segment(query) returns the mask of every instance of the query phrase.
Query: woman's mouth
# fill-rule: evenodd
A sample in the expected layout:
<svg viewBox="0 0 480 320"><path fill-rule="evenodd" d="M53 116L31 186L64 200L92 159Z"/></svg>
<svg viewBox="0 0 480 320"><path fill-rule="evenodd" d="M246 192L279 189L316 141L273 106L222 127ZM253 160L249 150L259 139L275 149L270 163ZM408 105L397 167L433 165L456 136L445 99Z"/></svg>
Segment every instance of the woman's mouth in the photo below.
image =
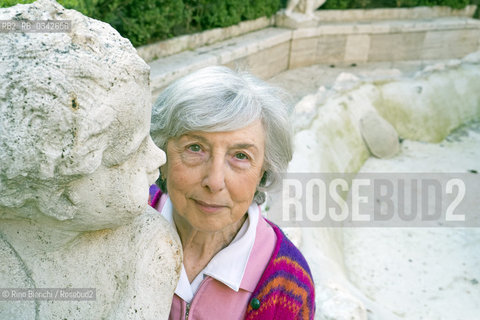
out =
<svg viewBox="0 0 480 320"><path fill-rule="evenodd" d="M209 213L215 213L226 207L227 206L219 204L206 202L199 200L195 200L194 198L194 201L197 207L202 211Z"/></svg>

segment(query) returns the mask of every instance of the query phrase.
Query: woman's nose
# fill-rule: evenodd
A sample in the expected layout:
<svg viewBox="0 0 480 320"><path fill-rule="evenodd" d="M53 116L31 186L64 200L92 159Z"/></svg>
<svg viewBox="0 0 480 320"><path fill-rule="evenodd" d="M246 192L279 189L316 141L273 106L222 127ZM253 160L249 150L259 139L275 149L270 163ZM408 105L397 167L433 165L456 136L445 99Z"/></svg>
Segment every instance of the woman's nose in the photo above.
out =
<svg viewBox="0 0 480 320"><path fill-rule="evenodd" d="M202 187L208 188L212 193L217 193L225 188L225 165L223 159L219 158L213 158L208 162L205 175L202 181Z"/></svg>

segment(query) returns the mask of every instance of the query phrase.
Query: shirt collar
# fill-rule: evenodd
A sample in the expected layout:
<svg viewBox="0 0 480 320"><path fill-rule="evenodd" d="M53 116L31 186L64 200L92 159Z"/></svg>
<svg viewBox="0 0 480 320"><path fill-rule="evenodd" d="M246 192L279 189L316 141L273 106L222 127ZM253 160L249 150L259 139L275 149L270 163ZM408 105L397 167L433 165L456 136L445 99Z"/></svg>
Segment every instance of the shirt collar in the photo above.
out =
<svg viewBox="0 0 480 320"><path fill-rule="evenodd" d="M185 301L189 303L193 298L200 284L205 276L209 276L221 282L235 291L238 291L241 286L249 258L255 241L256 231L260 214L258 204L252 203L248 210L247 218L239 231L231 243L226 247L217 253L207 265L199 274L191 284L189 281L183 263L181 270L179 281L176 288L175 293ZM173 206L169 197L168 197L161 211L162 216L166 218L176 230L176 227L173 218Z"/></svg>

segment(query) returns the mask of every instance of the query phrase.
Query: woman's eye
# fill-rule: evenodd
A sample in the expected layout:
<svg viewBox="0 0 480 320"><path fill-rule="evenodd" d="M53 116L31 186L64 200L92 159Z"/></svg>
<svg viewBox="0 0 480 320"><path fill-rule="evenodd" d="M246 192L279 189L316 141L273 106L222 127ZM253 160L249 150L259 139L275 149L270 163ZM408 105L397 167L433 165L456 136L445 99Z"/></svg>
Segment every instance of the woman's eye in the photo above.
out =
<svg viewBox="0 0 480 320"><path fill-rule="evenodd" d="M201 151L201 147L197 144L193 144L189 146L188 145L188 149L193 152L199 152Z"/></svg>
<svg viewBox="0 0 480 320"><path fill-rule="evenodd" d="M236 153L235 156L237 159L242 160L247 160L249 159L248 155L247 155L244 153L238 152L240 153Z"/></svg>

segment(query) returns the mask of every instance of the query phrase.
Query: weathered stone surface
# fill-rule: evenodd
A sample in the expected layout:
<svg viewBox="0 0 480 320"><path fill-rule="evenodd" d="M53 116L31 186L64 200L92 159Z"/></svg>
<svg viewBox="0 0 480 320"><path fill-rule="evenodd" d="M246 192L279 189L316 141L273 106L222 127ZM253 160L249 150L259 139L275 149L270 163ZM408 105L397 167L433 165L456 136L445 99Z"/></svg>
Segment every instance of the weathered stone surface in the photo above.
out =
<svg viewBox="0 0 480 320"><path fill-rule="evenodd" d="M430 31L426 33L423 44L423 48L422 59L445 59L460 58L472 52L476 51L480 43L479 31L474 29L468 30L465 30Z"/></svg>
<svg viewBox="0 0 480 320"><path fill-rule="evenodd" d="M371 111L366 113L360 120L360 127L363 138L371 153L378 158L389 158L395 155L399 150L399 137L393 126L384 119L376 112Z"/></svg>
<svg viewBox="0 0 480 320"><path fill-rule="evenodd" d="M317 38L308 38L293 40L291 47L291 52L289 69L290 69L322 63L335 63L344 61L345 51L345 46L347 39L347 35L324 35Z"/></svg>
<svg viewBox="0 0 480 320"><path fill-rule="evenodd" d="M305 15L294 13L287 17L282 10L276 16L276 28L267 28L190 51L185 51L151 62L152 93L155 98L163 88L176 79L205 66L220 64L234 68L238 67L263 76L273 76L284 70L285 57L288 57L288 70L318 64L333 64L337 65L378 61L406 61L422 59L459 58L470 52L480 49L480 38L478 34L480 22L474 19L465 18L471 14L474 6L457 11L445 7L425 8L407 8L368 10L320 10L315 13L321 20L313 20ZM185 37L172 39L172 47L188 45ZM331 12L333 16L331 20L325 19ZM264 59L265 63L258 64L259 59ZM283 47L288 53L278 49ZM357 18L363 22L358 23ZM262 69L259 73L257 67Z"/></svg>
<svg viewBox="0 0 480 320"><path fill-rule="evenodd" d="M463 18L472 18L476 10L477 5L469 5L462 9L454 9L445 6L425 7L403 8L356 9L342 10L316 10L310 15L306 15L299 12L292 11L286 14L284 10L280 10L275 17L275 22L276 26L294 29L317 27L332 23L337 24L352 23L361 24L387 20L391 23L396 20L415 21L432 21L434 19L454 17ZM296 1L291 1L292 4Z"/></svg>
<svg viewBox="0 0 480 320"><path fill-rule="evenodd" d="M214 65L225 65L233 68L238 67L248 70L257 75L269 77L285 69L287 65L290 45L291 31L286 29L276 28L267 28L262 30L243 35L242 36L199 48L193 51L185 51L150 63L152 70L151 74L153 98L155 98L163 88L173 81L203 67ZM260 65L262 70L256 70Z"/></svg>
<svg viewBox="0 0 480 320"><path fill-rule="evenodd" d="M55 33L4 33L0 38L0 186L0 250L2 258L0 265L0 287L63 288L96 288L96 300L63 302L39 300L15 303L8 301L0 301L0 319L6 319L45 319L138 319L167 318L178 274L181 257L178 240L164 219L147 207L148 188L158 175L158 167L165 162L165 154L154 145L149 135L151 109L148 66L136 53L129 41L123 38L109 25L86 17L75 11L65 9L52 0L39 0L33 4L16 6L0 10L0 20L71 20L71 32Z"/></svg>
<svg viewBox="0 0 480 320"><path fill-rule="evenodd" d="M440 142L454 129L464 123L480 119L480 81L480 65L472 59L473 55L459 65L455 63L453 65L443 64L432 66L419 73L412 79L406 79L384 84L380 86L382 93L381 99L374 102L376 108L385 119L394 126L399 135L404 138L429 142Z"/></svg>
<svg viewBox="0 0 480 320"><path fill-rule="evenodd" d="M179 53L186 50L193 50L202 46L210 45L233 37L237 37L247 33L255 31L272 26L274 18L261 17L255 20L253 20L240 22L239 24L224 28L218 28L189 35L185 35L136 48L138 53L145 61L149 62L159 58Z"/></svg>
<svg viewBox="0 0 480 320"><path fill-rule="evenodd" d="M314 11L324 4L327 0L289 0L286 8L285 12L288 16L294 12L299 12L299 13L314 17Z"/></svg>
<svg viewBox="0 0 480 320"><path fill-rule="evenodd" d="M248 70L252 70L252 73L263 79L267 79L279 73L288 69L289 55L288 53L290 44L289 42L285 42L270 48L266 49L255 54L249 55L247 59L248 66Z"/></svg>
<svg viewBox="0 0 480 320"><path fill-rule="evenodd" d="M370 48L370 36L363 34L361 35L349 35L347 38L345 52L345 62L356 62L354 63L364 62L368 61L368 57Z"/></svg>
<svg viewBox="0 0 480 320"><path fill-rule="evenodd" d="M319 22L314 15L306 15L301 13L295 12L290 12L288 15L283 9L276 14L275 19L275 25L279 27L294 29L315 27L318 26Z"/></svg>
<svg viewBox="0 0 480 320"><path fill-rule="evenodd" d="M321 310L326 319L345 320L368 320L367 310L362 301L354 296L348 289L336 284L332 284L324 288L324 294L328 296L320 307Z"/></svg>
<svg viewBox="0 0 480 320"><path fill-rule="evenodd" d="M30 278L27 270L15 251L7 241L3 239L3 237L0 233L0 284L2 288L27 288L35 286L31 278ZM0 301L0 319L20 319L23 317L25 319L35 319L35 301L24 301L6 302ZM6 298L2 289L2 298Z"/></svg>
<svg viewBox="0 0 480 320"><path fill-rule="evenodd" d="M304 39L292 40L289 67L289 69L293 69L318 63L316 60L317 52L316 53L318 38L308 38Z"/></svg>
<svg viewBox="0 0 480 320"><path fill-rule="evenodd" d="M469 5L462 9L455 9L445 6L424 7L402 8L389 8L367 9L332 10L319 10L314 13L320 24L321 23L330 22L347 22L352 21L356 22L392 20L434 19L444 17L464 17L469 18L473 17L477 6L475 5Z"/></svg>
<svg viewBox="0 0 480 320"><path fill-rule="evenodd" d="M480 120L480 51L464 58L430 66L414 75L412 70L403 74L398 71L389 73L382 80L369 76L357 78L352 75L344 74L338 77L335 83L324 81L326 87L314 94L307 95L295 105L295 113L297 131L295 135L295 151L288 171L293 173L302 172L313 178L315 172L375 172L379 167L387 170L378 172L426 172L419 163L428 168L434 162L411 161L411 156L417 152L423 151L419 158L424 158L424 143L418 143L422 147L409 151L406 157L403 152L392 160L376 159L372 166L363 169L364 162L370 155L362 135L361 119L368 119L369 113L380 114L392 124L401 137L414 140L439 142L461 124ZM303 218L297 223L302 227L299 235L292 229L289 234L295 234L297 241L311 268L316 286L317 313L326 319L400 319L402 314L418 314L417 310L425 309L424 314L430 314L433 308L422 303L411 303L416 309L410 312L404 306L396 307L394 302L398 295L393 294L381 299L386 292L383 286L392 273L390 267L375 287L370 285L372 281L356 276L360 263L367 265L363 260L369 253L367 248L355 263L347 259L360 247L370 248L369 243L357 244L369 238L361 233L352 241L342 228L328 228L321 221L315 229L316 208L309 212L302 206ZM282 201L270 194L273 200L269 204L269 218L280 223L285 223L285 217L275 216L276 211L282 213L282 209L275 206ZM473 145L471 141L478 140L478 134L470 130L474 137L459 148L451 149L457 151L468 151L470 160L476 156L470 150ZM290 90L296 90L306 82L319 80L309 76L306 67L298 77L299 86L290 86ZM438 149L445 149L443 143L427 154L435 162L438 158ZM475 314L474 300L467 299L467 315ZM374 139L383 140L385 132L371 133ZM368 270L378 270L375 259L371 259ZM378 243L383 235L373 237L372 242ZM320 73L320 68L312 67L309 72ZM442 160L443 165L433 167L443 168L450 160ZM405 253L411 254L411 246L406 245ZM401 171L391 170L400 163ZM380 300L394 303L390 305L377 302ZM377 292L375 299L371 299L371 292ZM412 279L416 279L416 273L411 271ZM344 248L345 239L350 248ZM433 278L431 283L437 283L438 279ZM411 239L411 235L405 235L405 239ZM407 283L406 288L415 284ZM390 288L396 287L394 281ZM391 246L380 246L384 249Z"/></svg>
<svg viewBox="0 0 480 320"><path fill-rule="evenodd" d="M425 36L425 32L405 32L403 33L398 33L374 34L370 36L370 47L368 57L368 61L390 61L413 60L421 60L423 43Z"/></svg>

